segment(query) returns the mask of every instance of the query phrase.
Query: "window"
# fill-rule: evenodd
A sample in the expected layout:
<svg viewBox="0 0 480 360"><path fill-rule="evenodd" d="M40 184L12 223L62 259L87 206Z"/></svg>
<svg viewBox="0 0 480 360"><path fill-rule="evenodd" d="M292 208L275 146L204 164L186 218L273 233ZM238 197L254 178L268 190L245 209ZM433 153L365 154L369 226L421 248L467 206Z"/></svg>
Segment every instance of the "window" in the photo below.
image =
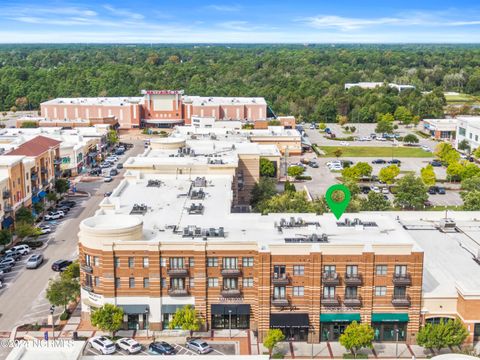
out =
<svg viewBox="0 0 480 360"><path fill-rule="evenodd" d="M208 278L208 287L218 287L218 278Z"/></svg>
<svg viewBox="0 0 480 360"><path fill-rule="evenodd" d="M397 298L405 298L406 296L406 287L400 286L402 287L396 286L394 288L394 297Z"/></svg>
<svg viewBox="0 0 480 360"><path fill-rule="evenodd" d="M143 278L143 287L145 288L149 288L149 278Z"/></svg>
<svg viewBox="0 0 480 360"><path fill-rule="evenodd" d="M95 276L94 279L94 284L96 287L100 286L100 281L99 277Z"/></svg>
<svg viewBox="0 0 480 360"><path fill-rule="evenodd" d="M242 261L243 265L243 267L253 267L254 263L254 258L252 257L243 257Z"/></svg>
<svg viewBox="0 0 480 360"><path fill-rule="evenodd" d="M472 133L469 133L469 138L472 139Z"/></svg>
<svg viewBox="0 0 480 360"><path fill-rule="evenodd" d="M395 276L400 276L398 277L406 276L407 274L407 266L405 265L395 265Z"/></svg>
<svg viewBox="0 0 480 360"><path fill-rule="evenodd" d="M171 278L170 281L170 288L176 290L184 290L185 288L185 282L184 278Z"/></svg>
<svg viewBox="0 0 480 360"><path fill-rule="evenodd" d="M475 135L475 141L478 142L478 135Z"/></svg>
<svg viewBox="0 0 480 360"><path fill-rule="evenodd" d="M243 278L243 287L247 288L252 287L254 286L254 282L253 278Z"/></svg>
<svg viewBox="0 0 480 360"><path fill-rule="evenodd" d="M216 257L208 257L207 260L207 266L210 267L217 267L218 265L218 258Z"/></svg>
<svg viewBox="0 0 480 360"><path fill-rule="evenodd" d="M175 269L183 269L184 267L184 259L180 257L169 258L170 264L170 268Z"/></svg>
<svg viewBox="0 0 480 360"><path fill-rule="evenodd" d="M189 267L192 268L195 266L195 262L193 257L190 257L189 260Z"/></svg>
<svg viewBox="0 0 480 360"><path fill-rule="evenodd" d="M346 267L346 271L347 277L354 277L358 275L358 266L356 265L349 265Z"/></svg>
<svg viewBox="0 0 480 360"><path fill-rule="evenodd" d="M345 292L345 298L350 299L356 299L357 297L357 287L355 286L347 286Z"/></svg>
<svg viewBox="0 0 480 360"><path fill-rule="evenodd" d="M161 257L160 262L160 266L162 267L166 267L167 265L166 258Z"/></svg>
<svg viewBox="0 0 480 360"><path fill-rule="evenodd" d="M275 279L281 279L286 277L286 266L284 265L274 265L274 274L273 274Z"/></svg>
<svg viewBox="0 0 480 360"><path fill-rule="evenodd" d="M325 286L324 288L323 297L328 299L336 297L335 296L335 287L333 286Z"/></svg>
<svg viewBox="0 0 480 360"><path fill-rule="evenodd" d="M459 135L464 136L465 136L466 132L466 129L461 127L459 127Z"/></svg>
<svg viewBox="0 0 480 360"><path fill-rule="evenodd" d="M195 286L195 280L192 276L189 280L189 284L190 288L194 288Z"/></svg>
<svg viewBox="0 0 480 360"><path fill-rule="evenodd" d="M223 258L223 268L226 269L237 269L237 258L233 257L226 257L228 258Z"/></svg>
<svg viewBox="0 0 480 360"><path fill-rule="evenodd" d="M128 266L129 268L133 268L134 266L134 257L129 257L128 260Z"/></svg>
<svg viewBox="0 0 480 360"><path fill-rule="evenodd" d="M85 278L85 284L90 287L93 286L93 282L92 277L91 275L86 275Z"/></svg>
<svg viewBox="0 0 480 360"><path fill-rule="evenodd" d="M129 279L129 288L134 288L135 286L135 278L131 277Z"/></svg>
<svg viewBox="0 0 480 360"><path fill-rule="evenodd" d="M120 286L121 282L119 277L116 277L115 280L115 288L120 288Z"/></svg>
<svg viewBox="0 0 480 360"><path fill-rule="evenodd" d="M274 288L274 299L285 299L286 297L286 287L282 286L277 286L275 287Z"/></svg>
<svg viewBox="0 0 480 360"><path fill-rule="evenodd" d="M142 261L143 267L144 268L148 268L149 266L149 258L147 257L143 257Z"/></svg>
<svg viewBox="0 0 480 360"><path fill-rule="evenodd" d="M87 266L91 266L91 256L87 254L85 256L85 263Z"/></svg>
<svg viewBox="0 0 480 360"><path fill-rule="evenodd" d="M336 266L334 265L325 265L324 267L324 271L327 275L331 275L336 273Z"/></svg>
<svg viewBox="0 0 480 360"><path fill-rule="evenodd" d="M238 287L238 279L236 278L224 278L223 281L223 289L229 290L230 289L237 289Z"/></svg>
<svg viewBox="0 0 480 360"><path fill-rule="evenodd" d="M303 276L304 274L304 266L302 265L294 265L293 268L293 273L294 275Z"/></svg>
<svg viewBox="0 0 480 360"><path fill-rule="evenodd" d="M161 278L161 287L164 288L165 288L167 283L166 282L166 278Z"/></svg>
<svg viewBox="0 0 480 360"><path fill-rule="evenodd" d="M386 296L386 288L387 290L386 286L376 286L375 289L375 296Z"/></svg>
<svg viewBox="0 0 480 360"><path fill-rule="evenodd" d="M304 296L304 287L302 286L294 286L293 289L293 296Z"/></svg>
<svg viewBox="0 0 480 360"><path fill-rule="evenodd" d="M93 258L94 266L96 266L96 267L100 266L99 256L98 258L98 256L94 256Z"/></svg>
<svg viewBox="0 0 480 360"><path fill-rule="evenodd" d="M120 267L120 263L119 258L115 256L114 259L114 267L116 268Z"/></svg>
<svg viewBox="0 0 480 360"><path fill-rule="evenodd" d="M387 265L377 265L376 268L376 275L387 275Z"/></svg>

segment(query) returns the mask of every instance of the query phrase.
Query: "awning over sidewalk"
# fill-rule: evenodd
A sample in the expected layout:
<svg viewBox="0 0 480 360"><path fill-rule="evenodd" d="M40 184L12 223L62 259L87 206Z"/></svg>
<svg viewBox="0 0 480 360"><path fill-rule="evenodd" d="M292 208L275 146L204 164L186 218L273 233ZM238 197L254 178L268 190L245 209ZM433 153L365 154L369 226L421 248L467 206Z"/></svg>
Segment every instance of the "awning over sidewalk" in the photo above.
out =
<svg viewBox="0 0 480 360"><path fill-rule="evenodd" d="M143 314L149 312L149 305L145 304L138 304L134 305L117 305L122 308L125 314Z"/></svg>
<svg viewBox="0 0 480 360"><path fill-rule="evenodd" d="M39 192L38 195L40 198L43 198L47 195L45 191L43 190Z"/></svg>
<svg viewBox="0 0 480 360"><path fill-rule="evenodd" d="M270 327L275 328L298 327L302 327L309 328L309 319L307 313L281 313L279 314L270 314Z"/></svg>
<svg viewBox="0 0 480 360"><path fill-rule="evenodd" d="M408 313L374 313L373 312L371 321L374 322L407 322L409 321L409 317Z"/></svg>
<svg viewBox="0 0 480 360"><path fill-rule="evenodd" d="M13 226L14 221L13 217L9 216L3 220L1 225L2 227L2 229L8 229L12 224Z"/></svg>
<svg viewBox="0 0 480 360"><path fill-rule="evenodd" d="M211 313L215 315L228 315L230 310L232 315L249 315L250 313L250 305L248 304L230 305L216 304L212 304L211 307Z"/></svg>
<svg viewBox="0 0 480 360"><path fill-rule="evenodd" d="M326 314L321 314L320 317L320 322L350 322L355 321L360 322L361 318L360 313L328 313Z"/></svg>

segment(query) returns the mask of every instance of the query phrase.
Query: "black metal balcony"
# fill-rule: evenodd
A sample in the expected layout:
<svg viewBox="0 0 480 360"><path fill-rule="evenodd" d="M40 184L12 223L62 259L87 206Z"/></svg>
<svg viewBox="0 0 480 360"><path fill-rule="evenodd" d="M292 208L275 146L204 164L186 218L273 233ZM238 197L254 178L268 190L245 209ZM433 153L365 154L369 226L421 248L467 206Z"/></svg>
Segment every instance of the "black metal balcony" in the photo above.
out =
<svg viewBox="0 0 480 360"><path fill-rule="evenodd" d="M89 265L85 264L83 264L80 266L82 271L86 273L91 274L93 272L93 268Z"/></svg>
<svg viewBox="0 0 480 360"><path fill-rule="evenodd" d="M411 305L411 303L410 296L406 295L393 295L392 298L392 305L398 307L410 307Z"/></svg>
<svg viewBox="0 0 480 360"><path fill-rule="evenodd" d="M186 288L169 288L168 291L168 295L172 297L176 297L187 296L189 295L189 290Z"/></svg>
<svg viewBox="0 0 480 360"><path fill-rule="evenodd" d="M169 267L167 270L167 274L171 277L184 277L188 276L188 269L184 267Z"/></svg>
<svg viewBox="0 0 480 360"><path fill-rule="evenodd" d="M4 207L4 212L12 212L13 210L13 209L12 205L8 204L5 204Z"/></svg>
<svg viewBox="0 0 480 360"><path fill-rule="evenodd" d="M289 306L290 302L288 298L286 297L273 297L271 302L273 306L278 307L284 307Z"/></svg>
<svg viewBox="0 0 480 360"><path fill-rule="evenodd" d="M338 296L324 296L323 298L322 296L321 305L322 305L326 307L338 307L340 304L340 300Z"/></svg>
<svg viewBox="0 0 480 360"><path fill-rule="evenodd" d="M9 199L11 195L11 192L8 190L4 190L2 195L3 197L3 199Z"/></svg>
<svg viewBox="0 0 480 360"><path fill-rule="evenodd" d="M331 286L335 286L339 285L340 281L338 274L339 273L333 272L324 272L322 276L322 279L323 285Z"/></svg>
<svg viewBox="0 0 480 360"><path fill-rule="evenodd" d="M361 274L352 274L346 273L344 279L344 281L345 285L350 286L361 286L363 282L363 279Z"/></svg>
<svg viewBox="0 0 480 360"><path fill-rule="evenodd" d="M394 274L393 279L393 284L397 286L407 286L411 285L411 278L410 274Z"/></svg>
<svg viewBox="0 0 480 360"><path fill-rule="evenodd" d="M222 268L221 271L221 275L224 277L237 277L241 276L241 269L237 268Z"/></svg>
<svg viewBox="0 0 480 360"><path fill-rule="evenodd" d="M288 275L289 274L277 274L275 272L272 278L272 283L275 285L287 285L290 283L290 279Z"/></svg>
<svg viewBox="0 0 480 360"><path fill-rule="evenodd" d="M348 295L350 296L345 296L344 301L343 301L345 306L350 307L359 307L362 305L362 301L360 296L356 296Z"/></svg>
<svg viewBox="0 0 480 360"><path fill-rule="evenodd" d="M83 283L82 286L82 287L85 291L92 292L93 292L93 288L92 285Z"/></svg>
<svg viewBox="0 0 480 360"><path fill-rule="evenodd" d="M241 297L241 293L242 294L240 289L222 289L221 294L222 297L227 298L236 298Z"/></svg>
<svg viewBox="0 0 480 360"><path fill-rule="evenodd" d="M41 167L41 173L43 174L47 174L48 173L48 169L45 167Z"/></svg>

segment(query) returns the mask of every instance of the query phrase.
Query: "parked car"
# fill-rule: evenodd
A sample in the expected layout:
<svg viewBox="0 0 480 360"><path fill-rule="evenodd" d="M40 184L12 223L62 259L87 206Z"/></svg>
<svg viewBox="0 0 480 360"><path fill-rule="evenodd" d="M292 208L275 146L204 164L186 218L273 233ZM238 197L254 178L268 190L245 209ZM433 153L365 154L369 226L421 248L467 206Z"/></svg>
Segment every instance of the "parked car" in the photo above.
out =
<svg viewBox="0 0 480 360"><path fill-rule="evenodd" d="M27 261L26 266L27 269L35 269L39 267L43 262L44 258L43 259L43 255L39 254L34 254L36 255L32 255Z"/></svg>
<svg viewBox="0 0 480 360"><path fill-rule="evenodd" d="M441 167L443 165L441 161L439 160L433 160L430 162L430 166L431 165L434 167Z"/></svg>
<svg viewBox="0 0 480 360"><path fill-rule="evenodd" d="M71 208L75 206L76 204L76 202L72 200L63 200L59 202L59 205L63 206L67 206Z"/></svg>
<svg viewBox="0 0 480 360"><path fill-rule="evenodd" d="M0 271L2 274L7 273L11 271L13 267L13 264L1 263L0 264Z"/></svg>
<svg viewBox="0 0 480 360"><path fill-rule="evenodd" d="M175 354L175 350L171 345L166 342L162 341L157 341L159 342L152 342L149 346L149 352L151 353L163 355L173 355Z"/></svg>
<svg viewBox="0 0 480 360"><path fill-rule="evenodd" d="M108 162L104 162L99 165L101 169L102 168L103 169L112 167L112 164Z"/></svg>
<svg viewBox="0 0 480 360"><path fill-rule="evenodd" d="M331 160L333 161L329 161L325 164L328 166L335 164L337 164L341 165L341 161L339 160Z"/></svg>
<svg viewBox="0 0 480 360"><path fill-rule="evenodd" d="M10 257L4 257L0 258L0 266L4 266L4 265L13 267L16 263L16 260L14 258Z"/></svg>
<svg viewBox="0 0 480 360"><path fill-rule="evenodd" d="M341 163L343 166L351 166L355 163L353 161L349 160L342 160Z"/></svg>
<svg viewBox="0 0 480 360"><path fill-rule="evenodd" d="M213 350L209 345L208 343L201 339L188 340L185 347L190 350L195 351L200 354L203 354L211 352Z"/></svg>
<svg viewBox="0 0 480 360"><path fill-rule="evenodd" d="M313 168L319 168L318 162L317 164L315 161L310 161L308 165Z"/></svg>
<svg viewBox="0 0 480 360"><path fill-rule="evenodd" d="M44 219L47 221L62 219L65 216L63 212L61 211L54 211L50 212L46 215L45 215Z"/></svg>
<svg viewBox="0 0 480 360"><path fill-rule="evenodd" d="M131 338L122 338L116 341L116 345L121 349L128 352L130 354L135 354L141 351L142 347L140 343Z"/></svg>
<svg viewBox="0 0 480 360"><path fill-rule="evenodd" d="M388 187L384 187L381 189L381 193L384 194L388 194L390 193Z"/></svg>
<svg viewBox="0 0 480 360"><path fill-rule="evenodd" d="M332 171L339 171L343 170L343 166L341 165L331 165L333 166L329 166L329 169Z"/></svg>
<svg viewBox="0 0 480 360"><path fill-rule="evenodd" d="M429 207L431 207L433 205L431 201L427 200L425 201L424 202L424 206Z"/></svg>
<svg viewBox="0 0 480 360"><path fill-rule="evenodd" d="M57 260L52 264L51 269L54 271L61 272L65 270L68 266L72 264L72 261L70 260Z"/></svg>
<svg viewBox="0 0 480 360"><path fill-rule="evenodd" d="M97 168L93 169L89 171L89 175L93 176L97 176L101 174L101 170L102 172L101 168Z"/></svg>
<svg viewBox="0 0 480 360"><path fill-rule="evenodd" d="M436 186L430 186L428 190L428 193L432 195L435 195L438 191L438 187Z"/></svg>
<svg viewBox="0 0 480 360"><path fill-rule="evenodd" d="M361 186L360 189L363 194L368 194L371 190L372 189L368 186Z"/></svg>
<svg viewBox="0 0 480 360"><path fill-rule="evenodd" d="M106 183L112 182L113 180L113 178L109 176L105 176L103 181Z"/></svg>
<svg viewBox="0 0 480 360"><path fill-rule="evenodd" d="M71 208L67 206L64 206L58 205L57 204L56 211L61 211L65 214L69 212Z"/></svg>
<svg viewBox="0 0 480 360"><path fill-rule="evenodd" d="M438 187L437 193L441 195L447 194L446 193L446 191L444 187Z"/></svg>
<svg viewBox="0 0 480 360"><path fill-rule="evenodd" d="M88 341L92 348L99 351L104 355L111 354L115 352L116 350L115 344L109 339L103 336L96 336L94 337L89 339Z"/></svg>
<svg viewBox="0 0 480 360"><path fill-rule="evenodd" d="M25 244L21 245L18 245L11 248L10 250L13 250L21 254L21 256L24 256L28 254L31 250L29 246ZM9 251L5 252L8 253L8 252Z"/></svg>
<svg viewBox="0 0 480 360"><path fill-rule="evenodd" d="M432 151L428 146L424 145L423 146L422 144L421 149L428 152L432 152Z"/></svg>
<svg viewBox="0 0 480 360"><path fill-rule="evenodd" d="M312 123L309 128L312 130L315 130L316 129L316 125Z"/></svg>
<svg viewBox="0 0 480 360"><path fill-rule="evenodd" d="M116 169L111 169L109 173L109 176L112 176L110 177L118 175L118 170Z"/></svg>
<svg viewBox="0 0 480 360"><path fill-rule="evenodd" d="M109 197L112 193L110 190L109 192L105 192L104 195L104 197Z"/></svg>
<svg viewBox="0 0 480 360"><path fill-rule="evenodd" d="M8 258L11 257L16 261L20 260L23 254L23 253L13 248L12 248L8 250L7 250L4 255L4 258Z"/></svg>
<svg viewBox="0 0 480 360"><path fill-rule="evenodd" d="M375 186L371 186L371 191L375 192L376 193L380 193L380 191L379 187Z"/></svg>
<svg viewBox="0 0 480 360"><path fill-rule="evenodd" d="M397 159L391 159L393 160L389 160L388 163L391 164L400 165L401 163L401 161Z"/></svg>
<svg viewBox="0 0 480 360"><path fill-rule="evenodd" d="M123 164L122 163L118 163L116 166L117 169L123 169Z"/></svg>
<svg viewBox="0 0 480 360"><path fill-rule="evenodd" d="M375 164L386 164L386 161L383 159L375 159L377 160L373 160L372 163Z"/></svg>

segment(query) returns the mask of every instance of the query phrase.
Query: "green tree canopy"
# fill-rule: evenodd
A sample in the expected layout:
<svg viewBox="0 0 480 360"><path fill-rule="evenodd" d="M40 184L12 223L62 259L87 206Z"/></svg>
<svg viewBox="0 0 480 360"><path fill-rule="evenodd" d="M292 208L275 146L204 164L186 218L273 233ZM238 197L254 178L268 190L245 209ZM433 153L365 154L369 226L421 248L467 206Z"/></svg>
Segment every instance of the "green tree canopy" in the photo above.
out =
<svg viewBox="0 0 480 360"><path fill-rule="evenodd" d="M285 339L284 335L280 329L270 329L264 339L263 344L269 351L270 356L272 354L273 350L277 344Z"/></svg>
<svg viewBox="0 0 480 360"><path fill-rule="evenodd" d="M181 328L182 330L197 331L202 327L203 321L200 317L196 310L190 305L186 305L183 308L177 309L173 317L172 321L169 322L169 329L176 329Z"/></svg>
<svg viewBox="0 0 480 360"><path fill-rule="evenodd" d="M16 213L15 215L15 219L17 223L24 223L33 225L34 221L34 217L31 210L27 208L22 206Z"/></svg>
<svg viewBox="0 0 480 360"><path fill-rule="evenodd" d="M269 178L261 177L258 182L254 186L252 190L250 203L252 207L256 208L258 204L272 197L277 193L276 186L276 180Z"/></svg>
<svg viewBox="0 0 480 360"><path fill-rule="evenodd" d="M412 114L408 108L404 106L399 106L395 111L394 115L395 119L401 122L402 124L407 125L411 124L413 119L413 115Z"/></svg>
<svg viewBox="0 0 480 360"><path fill-rule="evenodd" d="M447 174L447 179L451 181L460 181L462 178L465 169L464 165L459 162L453 162L448 165L446 172Z"/></svg>
<svg viewBox="0 0 480 360"><path fill-rule="evenodd" d="M3 246L7 245L11 242L12 238L12 232L7 229L4 229L0 230L0 245L4 245Z"/></svg>
<svg viewBox="0 0 480 360"><path fill-rule="evenodd" d="M428 198L427 189L422 180L414 175L412 174L407 174L397 182L397 190L394 201L395 205L401 208L410 209L420 209L424 207L424 203Z"/></svg>
<svg viewBox="0 0 480 360"><path fill-rule="evenodd" d="M418 144L419 142L419 140L417 136L413 134L407 134L403 139L404 142L408 144Z"/></svg>
<svg viewBox="0 0 480 360"><path fill-rule="evenodd" d="M393 123L390 121L385 120L381 119L383 120L378 121L375 130L376 133L382 133L380 134L386 133L384 134L389 134L393 133Z"/></svg>
<svg viewBox="0 0 480 360"><path fill-rule="evenodd" d="M455 150L451 144L446 142L442 142L437 145L435 149L434 153L440 160L449 164L453 162L458 162L460 158L460 154Z"/></svg>
<svg viewBox="0 0 480 360"><path fill-rule="evenodd" d="M305 191L298 191L296 192L286 192L274 196L261 202L257 206L258 211L264 214L273 213L315 213L320 214L325 212L326 208L324 201L318 199L313 201L309 201Z"/></svg>
<svg viewBox="0 0 480 360"><path fill-rule="evenodd" d="M364 211L386 211L390 209L391 205L389 201L384 198L383 194L370 191L368 194L366 199L361 199L361 210Z"/></svg>
<svg viewBox="0 0 480 360"><path fill-rule="evenodd" d="M436 181L436 174L435 174L433 166L430 164L425 167L421 169L421 178L423 182L426 186L431 186L435 185Z"/></svg>
<svg viewBox="0 0 480 360"><path fill-rule="evenodd" d="M470 143L465 139L464 139L458 143L458 149L464 151L468 153L470 153L471 149Z"/></svg>
<svg viewBox="0 0 480 360"><path fill-rule="evenodd" d="M443 348L454 346L460 346L465 341L469 334L468 330L465 327L460 320L456 319L454 320L450 320L446 322L442 321L438 324L427 324L421 328L417 335L417 343L426 348L439 350Z"/></svg>
<svg viewBox="0 0 480 360"><path fill-rule="evenodd" d="M61 278L65 280L72 280L79 279L80 277L80 268L78 260L75 261L71 263L61 274Z"/></svg>
<svg viewBox="0 0 480 360"><path fill-rule="evenodd" d="M383 167L380 171L378 177L381 181L387 184L392 184L395 180L395 179L400 173L400 168L396 165L389 165L391 166Z"/></svg>
<svg viewBox="0 0 480 360"><path fill-rule="evenodd" d="M46 291L46 297L50 304L57 306L64 306L65 312L68 304L76 299L80 294L80 286L78 280L60 278L59 279L51 280L50 281Z"/></svg>
<svg viewBox="0 0 480 360"><path fill-rule="evenodd" d="M266 158L261 157L259 167L260 165L260 176L270 177L274 177L275 175L275 167L273 162Z"/></svg>
<svg viewBox="0 0 480 360"><path fill-rule="evenodd" d="M55 190L56 192L61 194L66 193L69 189L69 184L67 179L60 178L55 180Z"/></svg>
<svg viewBox="0 0 480 360"><path fill-rule="evenodd" d="M16 223L15 228L15 234L21 239L32 236L37 236L41 234L41 231L36 227L31 224L21 221Z"/></svg>
<svg viewBox="0 0 480 360"><path fill-rule="evenodd" d="M100 330L109 332L113 335L116 331L120 330L123 324L123 320L124 312L122 308L109 303L106 303L100 308L96 310L91 313L91 324L99 328Z"/></svg>
<svg viewBox="0 0 480 360"><path fill-rule="evenodd" d="M461 183L461 193L462 197L467 193L473 191L480 191L480 175L479 175L463 179Z"/></svg>
<svg viewBox="0 0 480 360"><path fill-rule="evenodd" d="M356 358L358 351L364 348L373 348L374 331L370 324L366 323L362 323L360 324L354 321L348 325L344 332L339 339L340 344L346 348Z"/></svg>
<svg viewBox="0 0 480 360"><path fill-rule="evenodd" d="M295 192L296 190L296 188L294 184L287 180L284 184L284 192L289 192L287 191Z"/></svg>
<svg viewBox="0 0 480 360"><path fill-rule="evenodd" d="M118 143L119 141L119 139L117 131L113 130L109 130L107 134L107 141L110 145L114 145Z"/></svg>
<svg viewBox="0 0 480 360"><path fill-rule="evenodd" d="M304 168L301 166L294 165L289 167L288 168L287 172L288 176L292 177L296 177L302 175L304 171Z"/></svg>
<svg viewBox="0 0 480 360"><path fill-rule="evenodd" d="M463 210L470 211L475 211L480 210L480 192L479 190L476 190L465 193L462 197L464 203L463 206Z"/></svg>

